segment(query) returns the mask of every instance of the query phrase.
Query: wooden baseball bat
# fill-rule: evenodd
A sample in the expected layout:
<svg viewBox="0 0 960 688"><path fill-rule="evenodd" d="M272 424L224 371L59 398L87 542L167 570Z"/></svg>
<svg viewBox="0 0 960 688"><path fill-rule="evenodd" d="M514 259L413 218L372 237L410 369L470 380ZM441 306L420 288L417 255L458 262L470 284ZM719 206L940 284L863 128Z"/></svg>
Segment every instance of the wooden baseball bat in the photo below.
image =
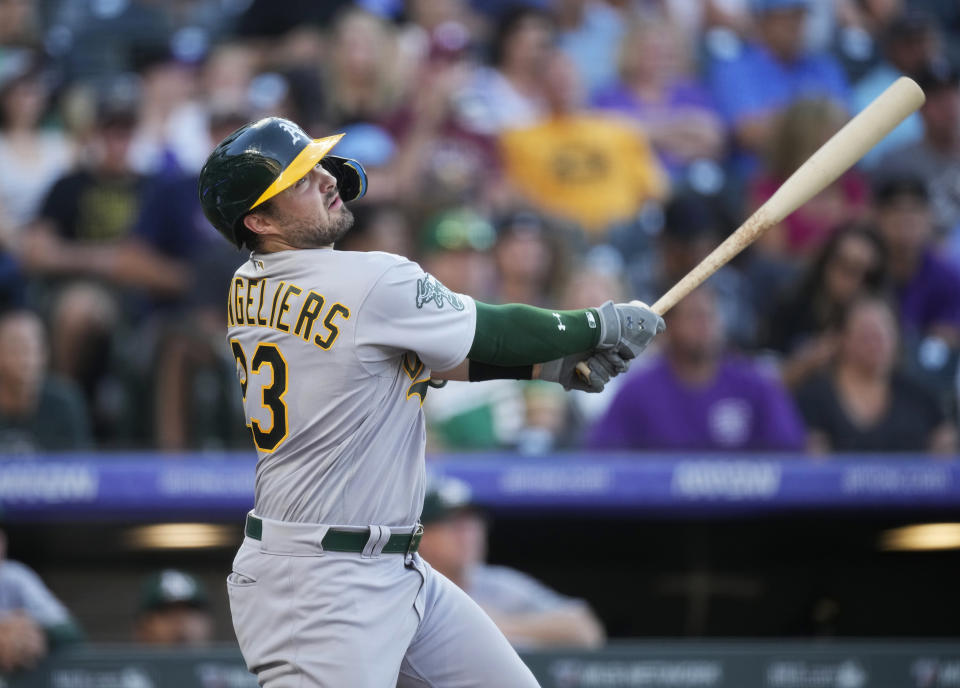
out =
<svg viewBox="0 0 960 688"><path fill-rule="evenodd" d="M919 86L910 78L900 77L825 143L788 178L769 199L723 242L650 307L657 313L663 315L770 228L780 222L800 206L818 194L851 167L907 117L923 104L925 97ZM586 363L582 362L577 365L578 374L588 379L590 373Z"/></svg>

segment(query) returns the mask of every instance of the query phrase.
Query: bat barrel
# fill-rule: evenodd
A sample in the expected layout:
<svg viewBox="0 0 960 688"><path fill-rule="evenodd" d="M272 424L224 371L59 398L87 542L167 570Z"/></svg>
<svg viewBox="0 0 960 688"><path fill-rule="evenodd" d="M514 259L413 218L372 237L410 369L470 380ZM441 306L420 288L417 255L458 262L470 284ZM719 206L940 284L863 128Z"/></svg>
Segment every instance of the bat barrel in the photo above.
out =
<svg viewBox="0 0 960 688"><path fill-rule="evenodd" d="M901 77L835 134L792 174L762 206L698 265L653 304L652 309L661 316L770 228L780 222L801 205L815 196L842 175L906 118L923 104L925 97L919 86L908 77Z"/></svg>
<svg viewBox="0 0 960 688"><path fill-rule="evenodd" d="M902 76L890 86L824 144L786 180L768 200L725 240L650 307L659 315L664 315L681 300L770 228L780 222L801 205L815 196L851 167L907 117L921 106L925 99L923 92L914 81ZM589 377L589 368L582 361L576 368L584 379Z"/></svg>

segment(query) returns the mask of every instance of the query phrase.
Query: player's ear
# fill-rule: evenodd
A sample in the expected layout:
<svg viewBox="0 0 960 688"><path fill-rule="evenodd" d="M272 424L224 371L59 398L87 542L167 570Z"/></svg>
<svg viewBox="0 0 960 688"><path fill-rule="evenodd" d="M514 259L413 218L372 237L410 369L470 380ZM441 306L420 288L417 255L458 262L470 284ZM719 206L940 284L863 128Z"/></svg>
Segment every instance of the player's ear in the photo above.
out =
<svg viewBox="0 0 960 688"><path fill-rule="evenodd" d="M247 214L243 219L244 226L250 231L259 235L267 234L273 226L271 218L268 214L261 211L256 210Z"/></svg>

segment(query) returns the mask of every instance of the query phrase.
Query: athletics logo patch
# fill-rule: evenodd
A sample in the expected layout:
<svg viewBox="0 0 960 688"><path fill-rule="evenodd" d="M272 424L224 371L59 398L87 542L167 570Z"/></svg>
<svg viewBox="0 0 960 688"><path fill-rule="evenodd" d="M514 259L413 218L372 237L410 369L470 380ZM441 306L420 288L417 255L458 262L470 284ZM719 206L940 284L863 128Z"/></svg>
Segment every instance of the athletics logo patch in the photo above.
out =
<svg viewBox="0 0 960 688"><path fill-rule="evenodd" d="M464 310L464 305L457 295L452 292L429 274L424 278L418 279L417 284L416 304L418 309L422 308L426 304L432 302L436 304L437 309L442 309L447 302L455 310L460 311Z"/></svg>
<svg viewBox="0 0 960 688"><path fill-rule="evenodd" d="M290 135L293 144L296 145L302 141L306 140L309 141L309 137L304 136L303 132L296 126L289 122L281 120L278 124L278 126Z"/></svg>

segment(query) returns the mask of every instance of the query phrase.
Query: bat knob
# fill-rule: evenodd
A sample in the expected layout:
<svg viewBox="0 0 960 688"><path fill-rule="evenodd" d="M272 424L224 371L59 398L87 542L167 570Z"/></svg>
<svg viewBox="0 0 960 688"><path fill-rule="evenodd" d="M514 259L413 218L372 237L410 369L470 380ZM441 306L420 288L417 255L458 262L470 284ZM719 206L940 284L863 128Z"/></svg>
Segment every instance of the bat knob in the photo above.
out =
<svg viewBox="0 0 960 688"><path fill-rule="evenodd" d="M576 372L583 382L588 383L591 375L591 371L589 367L586 362L580 361L576 366Z"/></svg>

